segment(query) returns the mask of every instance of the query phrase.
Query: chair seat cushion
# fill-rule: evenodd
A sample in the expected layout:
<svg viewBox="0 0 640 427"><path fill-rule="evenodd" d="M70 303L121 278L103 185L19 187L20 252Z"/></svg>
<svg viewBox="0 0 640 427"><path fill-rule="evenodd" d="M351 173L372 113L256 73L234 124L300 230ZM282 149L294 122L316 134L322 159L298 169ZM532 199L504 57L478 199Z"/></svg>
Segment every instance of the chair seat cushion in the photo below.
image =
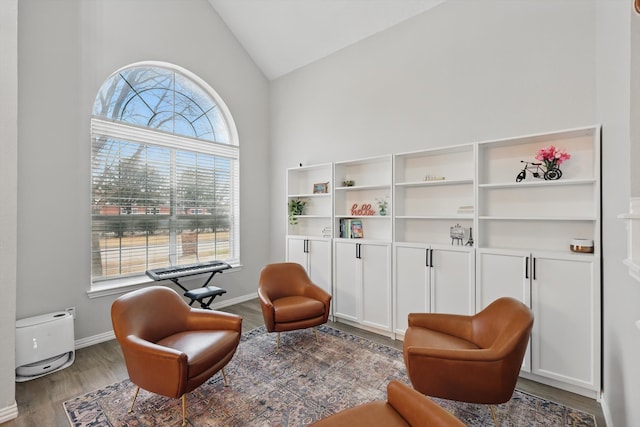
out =
<svg viewBox="0 0 640 427"><path fill-rule="evenodd" d="M381 401L376 401L367 403L338 412L313 424L313 427L319 427L330 426L334 427L377 426L393 427L398 426L410 426L388 403ZM428 425L428 420L425 420L425 425Z"/></svg>
<svg viewBox="0 0 640 427"><path fill-rule="evenodd" d="M320 301L303 296L290 296L277 299L273 302L276 323L280 323L293 322L313 318L324 315L325 309L324 304Z"/></svg>
<svg viewBox="0 0 640 427"><path fill-rule="evenodd" d="M189 370L188 377L192 378L202 373L221 360L231 352L235 351L236 346L239 338L239 333L235 331L223 330L214 330L204 331L190 331L177 333L162 339L157 342L157 344L178 350L186 354L188 362Z"/></svg>
<svg viewBox="0 0 640 427"><path fill-rule="evenodd" d="M458 337L437 331L413 326L407 329L404 338L404 347L407 348L415 346L420 347L451 349L476 349L480 348L476 344Z"/></svg>

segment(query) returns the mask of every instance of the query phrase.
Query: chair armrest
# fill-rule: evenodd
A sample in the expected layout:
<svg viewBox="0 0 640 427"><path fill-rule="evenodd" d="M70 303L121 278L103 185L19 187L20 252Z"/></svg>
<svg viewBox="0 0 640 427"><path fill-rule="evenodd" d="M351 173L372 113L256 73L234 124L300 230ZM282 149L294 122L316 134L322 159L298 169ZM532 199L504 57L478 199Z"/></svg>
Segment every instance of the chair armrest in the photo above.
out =
<svg viewBox="0 0 640 427"><path fill-rule="evenodd" d="M120 342L125 359L127 370L131 381L142 388L149 391L166 396L176 398L181 396L183 387L187 380L188 366L187 355L180 351L153 343L130 334ZM162 371L162 375L157 374Z"/></svg>
<svg viewBox="0 0 640 427"><path fill-rule="evenodd" d="M166 360L170 363L174 363L179 362L183 359L186 367L187 358L186 354L178 350L151 342L134 335L128 335L121 343L122 349L130 354L140 355L143 358L151 358L159 360Z"/></svg>
<svg viewBox="0 0 640 427"><path fill-rule="evenodd" d="M461 427L466 426L454 416L429 398L397 380L393 380L387 385L388 403L413 427L427 426L434 427L442 427L447 426L454 427Z"/></svg>
<svg viewBox="0 0 640 427"><path fill-rule="evenodd" d="M263 315L264 320L267 331L271 332L275 331L275 312L273 304L271 300L265 291L260 287L259 287L257 292L259 297L261 308Z"/></svg>
<svg viewBox="0 0 640 427"><path fill-rule="evenodd" d="M272 301L266 292L266 291L259 287L257 292L260 300L261 304L271 307L273 310L273 305Z"/></svg>
<svg viewBox="0 0 640 427"><path fill-rule="evenodd" d="M472 316L438 313L410 313L408 316L408 327L419 327L437 331L461 338L472 342L473 333Z"/></svg>
<svg viewBox="0 0 640 427"><path fill-rule="evenodd" d="M189 330L232 330L241 333L242 325L242 317L238 315L220 311L195 308L191 308L190 312L187 316L187 321L186 325Z"/></svg>
<svg viewBox="0 0 640 427"><path fill-rule="evenodd" d="M304 296L318 300L324 303L326 307L328 307L331 299L331 295L318 286L313 283L309 282L306 286L304 290Z"/></svg>
<svg viewBox="0 0 640 427"><path fill-rule="evenodd" d="M311 282L309 282L305 288L304 292L304 296L320 301L324 304L324 313L323 322L327 322L330 312L330 307L331 295L318 286Z"/></svg>

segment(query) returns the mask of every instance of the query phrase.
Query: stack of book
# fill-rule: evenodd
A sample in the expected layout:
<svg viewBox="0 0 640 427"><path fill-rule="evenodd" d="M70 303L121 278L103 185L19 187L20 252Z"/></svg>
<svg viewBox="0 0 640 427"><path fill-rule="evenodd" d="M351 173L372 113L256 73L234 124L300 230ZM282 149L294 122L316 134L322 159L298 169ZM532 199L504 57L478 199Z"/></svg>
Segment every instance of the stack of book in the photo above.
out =
<svg viewBox="0 0 640 427"><path fill-rule="evenodd" d="M340 220L340 238L363 238L363 230L362 221L359 219L354 219L344 218Z"/></svg>

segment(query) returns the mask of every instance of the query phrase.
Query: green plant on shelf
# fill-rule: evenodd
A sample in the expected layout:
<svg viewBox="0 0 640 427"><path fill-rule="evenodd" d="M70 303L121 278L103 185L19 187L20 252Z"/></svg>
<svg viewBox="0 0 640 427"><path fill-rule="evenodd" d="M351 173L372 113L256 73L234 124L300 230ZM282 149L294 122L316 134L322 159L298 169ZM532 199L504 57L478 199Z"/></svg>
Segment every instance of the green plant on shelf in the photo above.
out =
<svg viewBox="0 0 640 427"><path fill-rule="evenodd" d="M305 199L290 199L288 205L288 218L289 224L294 225L298 224L298 220L297 216L302 215L306 206L307 202Z"/></svg>
<svg viewBox="0 0 640 427"><path fill-rule="evenodd" d="M383 198L376 198L376 202L379 210L378 213L382 216L386 216L388 207L388 201L386 196Z"/></svg>

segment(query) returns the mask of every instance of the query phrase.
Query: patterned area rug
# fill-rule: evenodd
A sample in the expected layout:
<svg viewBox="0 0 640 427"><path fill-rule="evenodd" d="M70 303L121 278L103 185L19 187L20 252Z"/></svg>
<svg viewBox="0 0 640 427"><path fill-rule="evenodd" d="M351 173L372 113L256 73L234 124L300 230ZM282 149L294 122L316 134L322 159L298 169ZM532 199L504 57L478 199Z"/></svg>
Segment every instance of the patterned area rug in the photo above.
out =
<svg viewBox="0 0 640 427"><path fill-rule="evenodd" d="M235 356L225 369L231 386L224 387L222 377L218 374L187 396L187 424L191 426L303 426L346 408L371 400L386 400L386 385L393 379L408 381L401 351L325 326L320 326L320 346L311 330L281 333L281 345L279 354L275 354L275 334L266 334L263 326L244 334ZM127 413L135 388L129 380L125 380L65 402L64 406L72 426L179 426L181 422L181 399L170 399L140 390L133 413ZM592 415L516 390L512 399L504 404L495 406L500 426L596 426ZM471 427L494 425L487 405L477 405L434 399Z"/></svg>

